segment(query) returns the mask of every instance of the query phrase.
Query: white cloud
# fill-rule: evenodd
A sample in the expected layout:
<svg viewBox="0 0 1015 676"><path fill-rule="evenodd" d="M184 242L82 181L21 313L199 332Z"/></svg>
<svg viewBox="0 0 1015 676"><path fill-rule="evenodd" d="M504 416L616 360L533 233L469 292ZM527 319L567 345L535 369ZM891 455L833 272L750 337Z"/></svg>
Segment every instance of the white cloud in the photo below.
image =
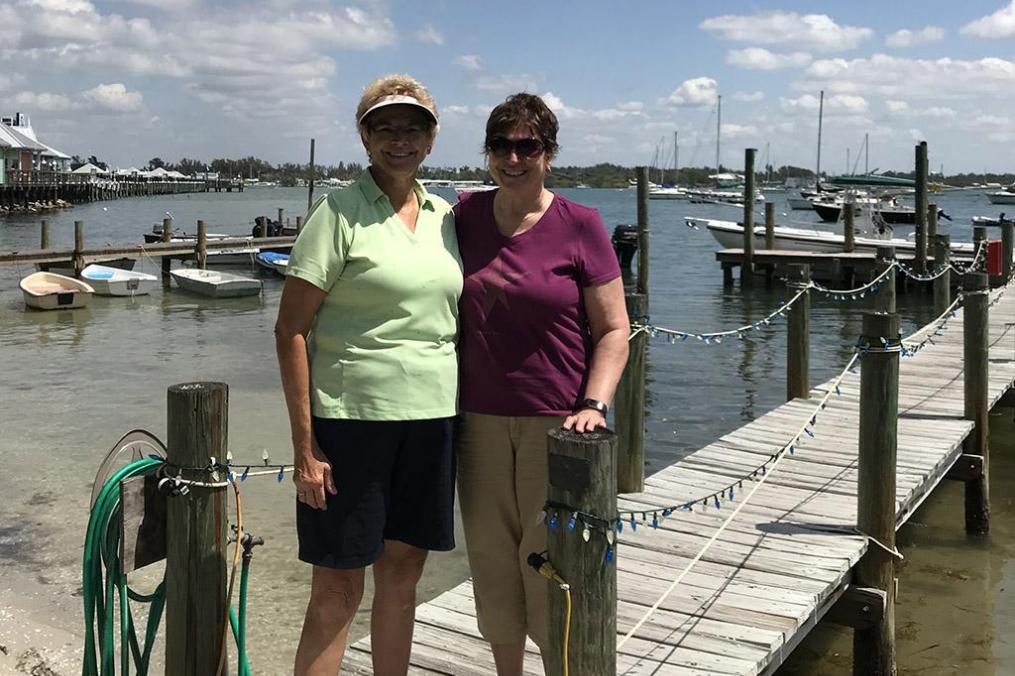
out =
<svg viewBox="0 0 1015 676"><path fill-rule="evenodd" d="M560 97L552 92L546 92L540 96L549 108L561 119L603 122L613 122L621 119L637 117L644 117L641 104L637 102L628 102L611 108L591 109L585 109L567 105Z"/></svg>
<svg viewBox="0 0 1015 676"><path fill-rule="evenodd" d="M825 97L824 102L824 113L829 115L842 114L861 114L867 112L869 106L867 100L860 96L842 94ZM818 111L821 104L820 98L809 94L805 94L796 99L780 97L780 105L783 110L788 112L807 111Z"/></svg>
<svg viewBox="0 0 1015 676"><path fill-rule="evenodd" d="M416 40L422 43L441 46L445 44L445 38L435 27L430 24L426 24L416 32Z"/></svg>
<svg viewBox="0 0 1015 676"><path fill-rule="evenodd" d="M539 88L536 77L526 74L512 75L506 74L502 75L480 74L475 79L475 86L482 91L497 93L505 95L522 91L533 91Z"/></svg>
<svg viewBox="0 0 1015 676"><path fill-rule="evenodd" d="M706 77L699 77L686 80L666 98L661 100L662 105L681 107L705 107L715 104L718 96L718 85L716 80Z"/></svg>
<svg viewBox="0 0 1015 676"><path fill-rule="evenodd" d="M623 103L617 105L617 109L628 112L639 112L644 109L644 105L642 102L634 101L631 101Z"/></svg>
<svg viewBox="0 0 1015 676"><path fill-rule="evenodd" d="M129 112L137 110L141 107L143 100L142 94L138 92L130 92L121 82L112 84L101 84L90 90L83 92L82 96L87 100L109 110L120 112Z"/></svg>
<svg viewBox="0 0 1015 676"><path fill-rule="evenodd" d="M748 69L759 70L773 70L785 68L803 67L809 64L813 58L808 52L774 53L761 47L750 47L750 48L730 50L727 54L726 63Z"/></svg>
<svg viewBox="0 0 1015 676"><path fill-rule="evenodd" d="M454 64L462 67L466 70L472 72L478 72L482 70L479 56L475 55L463 55L455 58L453 61Z"/></svg>
<svg viewBox="0 0 1015 676"><path fill-rule="evenodd" d="M892 98L942 98L981 94L993 97L1015 88L1015 61L992 57L973 61L945 58L930 60L899 58L883 54L876 54L870 57L851 60L833 59L815 61L805 71L801 79L793 83L794 88L810 92L822 88L837 93L861 93L867 95L875 93Z"/></svg>
<svg viewBox="0 0 1015 676"><path fill-rule="evenodd" d="M828 16L815 14L802 15L794 12L764 12L749 16L741 15L725 15L707 19L700 24L700 28L726 40L759 45L784 45L799 49L829 52L851 49L874 36L871 28L851 26L841 26Z"/></svg>
<svg viewBox="0 0 1015 676"><path fill-rule="evenodd" d="M758 135L758 127L750 125L742 125L731 123L726 123L721 125L722 138L727 139L734 139L748 137L754 137Z"/></svg>
<svg viewBox="0 0 1015 676"><path fill-rule="evenodd" d="M888 112L892 114L903 114L909 112L910 108L908 103L904 101L890 100L886 100L885 102Z"/></svg>
<svg viewBox="0 0 1015 676"><path fill-rule="evenodd" d="M738 101L747 102L758 102L764 100L765 94L761 91L746 92L744 91L739 91L733 94L733 98Z"/></svg>
<svg viewBox="0 0 1015 676"><path fill-rule="evenodd" d="M1015 37L1015 0L1013 0L1008 6L1000 9L989 15L977 19L962 27L960 32L965 35L988 39L1001 39Z"/></svg>
<svg viewBox="0 0 1015 676"><path fill-rule="evenodd" d="M71 99L65 95L48 93L35 93L27 91L21 92L14 96L14 103L27 108L53 112L60 112L70 109L73 105Z"/></svg>
<svg viewBox="0 0 1015 676"><path fill-rule="evenodd" d="M897 48L905 48L920 44L940 41L944 39L945 35L944 29L934 26L928 26L922 29L914 31L907 29L901 29L887 36L885 43L887 46Z"/></svg>
<svg viewBox="0 0 1015 676"><path fill-rule="evenodd" d="M913 108L906 101L892 100L885 100L886 108L890 114L896 117L913 118L928 118L946 120L954 119L959 115L956 111L950 107L938 106L922 106Z"/></svg>
<svg viewBox="0 0 1015 676"><path fill-rule="evenodd" d="M442 116L447 115L464 115L469 113L469 107L464 105L449 105L440 109L440 113Z"/></svg>

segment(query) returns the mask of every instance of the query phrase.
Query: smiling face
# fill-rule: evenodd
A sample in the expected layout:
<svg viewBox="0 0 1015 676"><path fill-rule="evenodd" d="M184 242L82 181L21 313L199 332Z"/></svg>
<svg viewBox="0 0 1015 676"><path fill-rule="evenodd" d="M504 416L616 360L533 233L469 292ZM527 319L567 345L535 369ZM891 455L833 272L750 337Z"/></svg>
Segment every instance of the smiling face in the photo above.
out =
<svg viewBox="0 0 1015 676"><path fill-rule="evenodd" d="M372 112L365 121L361 129L361 139L371 160L371 166L377 170L392 177L414 177L419 166L430 151L434 138L434 126L427 114L416 107L407 105L391 105Z"/></svg>
<svg viewBox="0 0 1015 676"><path fill-rule="evenodd" d="M526 126L518 126L507 132L494 135L488 144L487 153L490 174L501 189L534 192L543 188L544 180L549 168L549 161L536 134Z"/></svg>

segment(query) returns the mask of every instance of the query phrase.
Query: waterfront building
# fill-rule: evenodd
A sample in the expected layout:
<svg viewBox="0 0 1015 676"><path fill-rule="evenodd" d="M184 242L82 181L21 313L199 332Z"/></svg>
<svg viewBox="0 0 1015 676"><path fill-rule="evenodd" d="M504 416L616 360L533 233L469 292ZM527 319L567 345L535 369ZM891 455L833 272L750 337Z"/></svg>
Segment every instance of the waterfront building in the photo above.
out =
<svg viewBox="0 0 1015 676"><path fill-rule="evenodd" d="M0 117L0 172L0 185L7 183L13 172L52 172L61 173L70 171L70 156L38 140L28 115L19 112L11 116Z"/></svg>

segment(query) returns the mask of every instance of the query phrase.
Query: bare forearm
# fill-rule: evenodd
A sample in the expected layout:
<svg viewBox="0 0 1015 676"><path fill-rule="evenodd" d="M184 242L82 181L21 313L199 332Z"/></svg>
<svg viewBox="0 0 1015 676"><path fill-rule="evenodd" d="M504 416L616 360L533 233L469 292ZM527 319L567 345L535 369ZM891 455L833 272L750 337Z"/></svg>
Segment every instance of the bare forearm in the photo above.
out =
<svg viewBox="0 0 1015 676"><path fill-rule="evenodd" d="M312 440L309 369L305 337L301 334L276 336L276 349L284 395L289 416L295 459L302 455L310 456L312 448Z"/></svg>
<svg viewBox="0 0 1015 676"><path fill-rule="evenodd" d="M594 399L608 403L612 401L618 383L625 367L628 355L628 329L618 327L603 334L594 345L589 374L585 390L585 397Z"/></svg>

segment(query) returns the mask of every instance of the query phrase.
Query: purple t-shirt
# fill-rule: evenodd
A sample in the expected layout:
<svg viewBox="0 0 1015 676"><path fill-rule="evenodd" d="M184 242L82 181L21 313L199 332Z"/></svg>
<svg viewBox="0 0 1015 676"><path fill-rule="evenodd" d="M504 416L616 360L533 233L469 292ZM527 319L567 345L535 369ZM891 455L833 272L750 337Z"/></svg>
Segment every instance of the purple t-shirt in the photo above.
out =
<svg viewBox="0 0 1015 676"><path fill-rule="evenodd" d="M583 395L591 354L591 342L581 290L603 284L621 276L618 262L598 211L556 195L544 216L529 230L508 239L497 230L493 209L495 190L471 194L454 207L460 251L466 278L460 302L460 409L467 412L509 416L568 415Z"/></svg>

